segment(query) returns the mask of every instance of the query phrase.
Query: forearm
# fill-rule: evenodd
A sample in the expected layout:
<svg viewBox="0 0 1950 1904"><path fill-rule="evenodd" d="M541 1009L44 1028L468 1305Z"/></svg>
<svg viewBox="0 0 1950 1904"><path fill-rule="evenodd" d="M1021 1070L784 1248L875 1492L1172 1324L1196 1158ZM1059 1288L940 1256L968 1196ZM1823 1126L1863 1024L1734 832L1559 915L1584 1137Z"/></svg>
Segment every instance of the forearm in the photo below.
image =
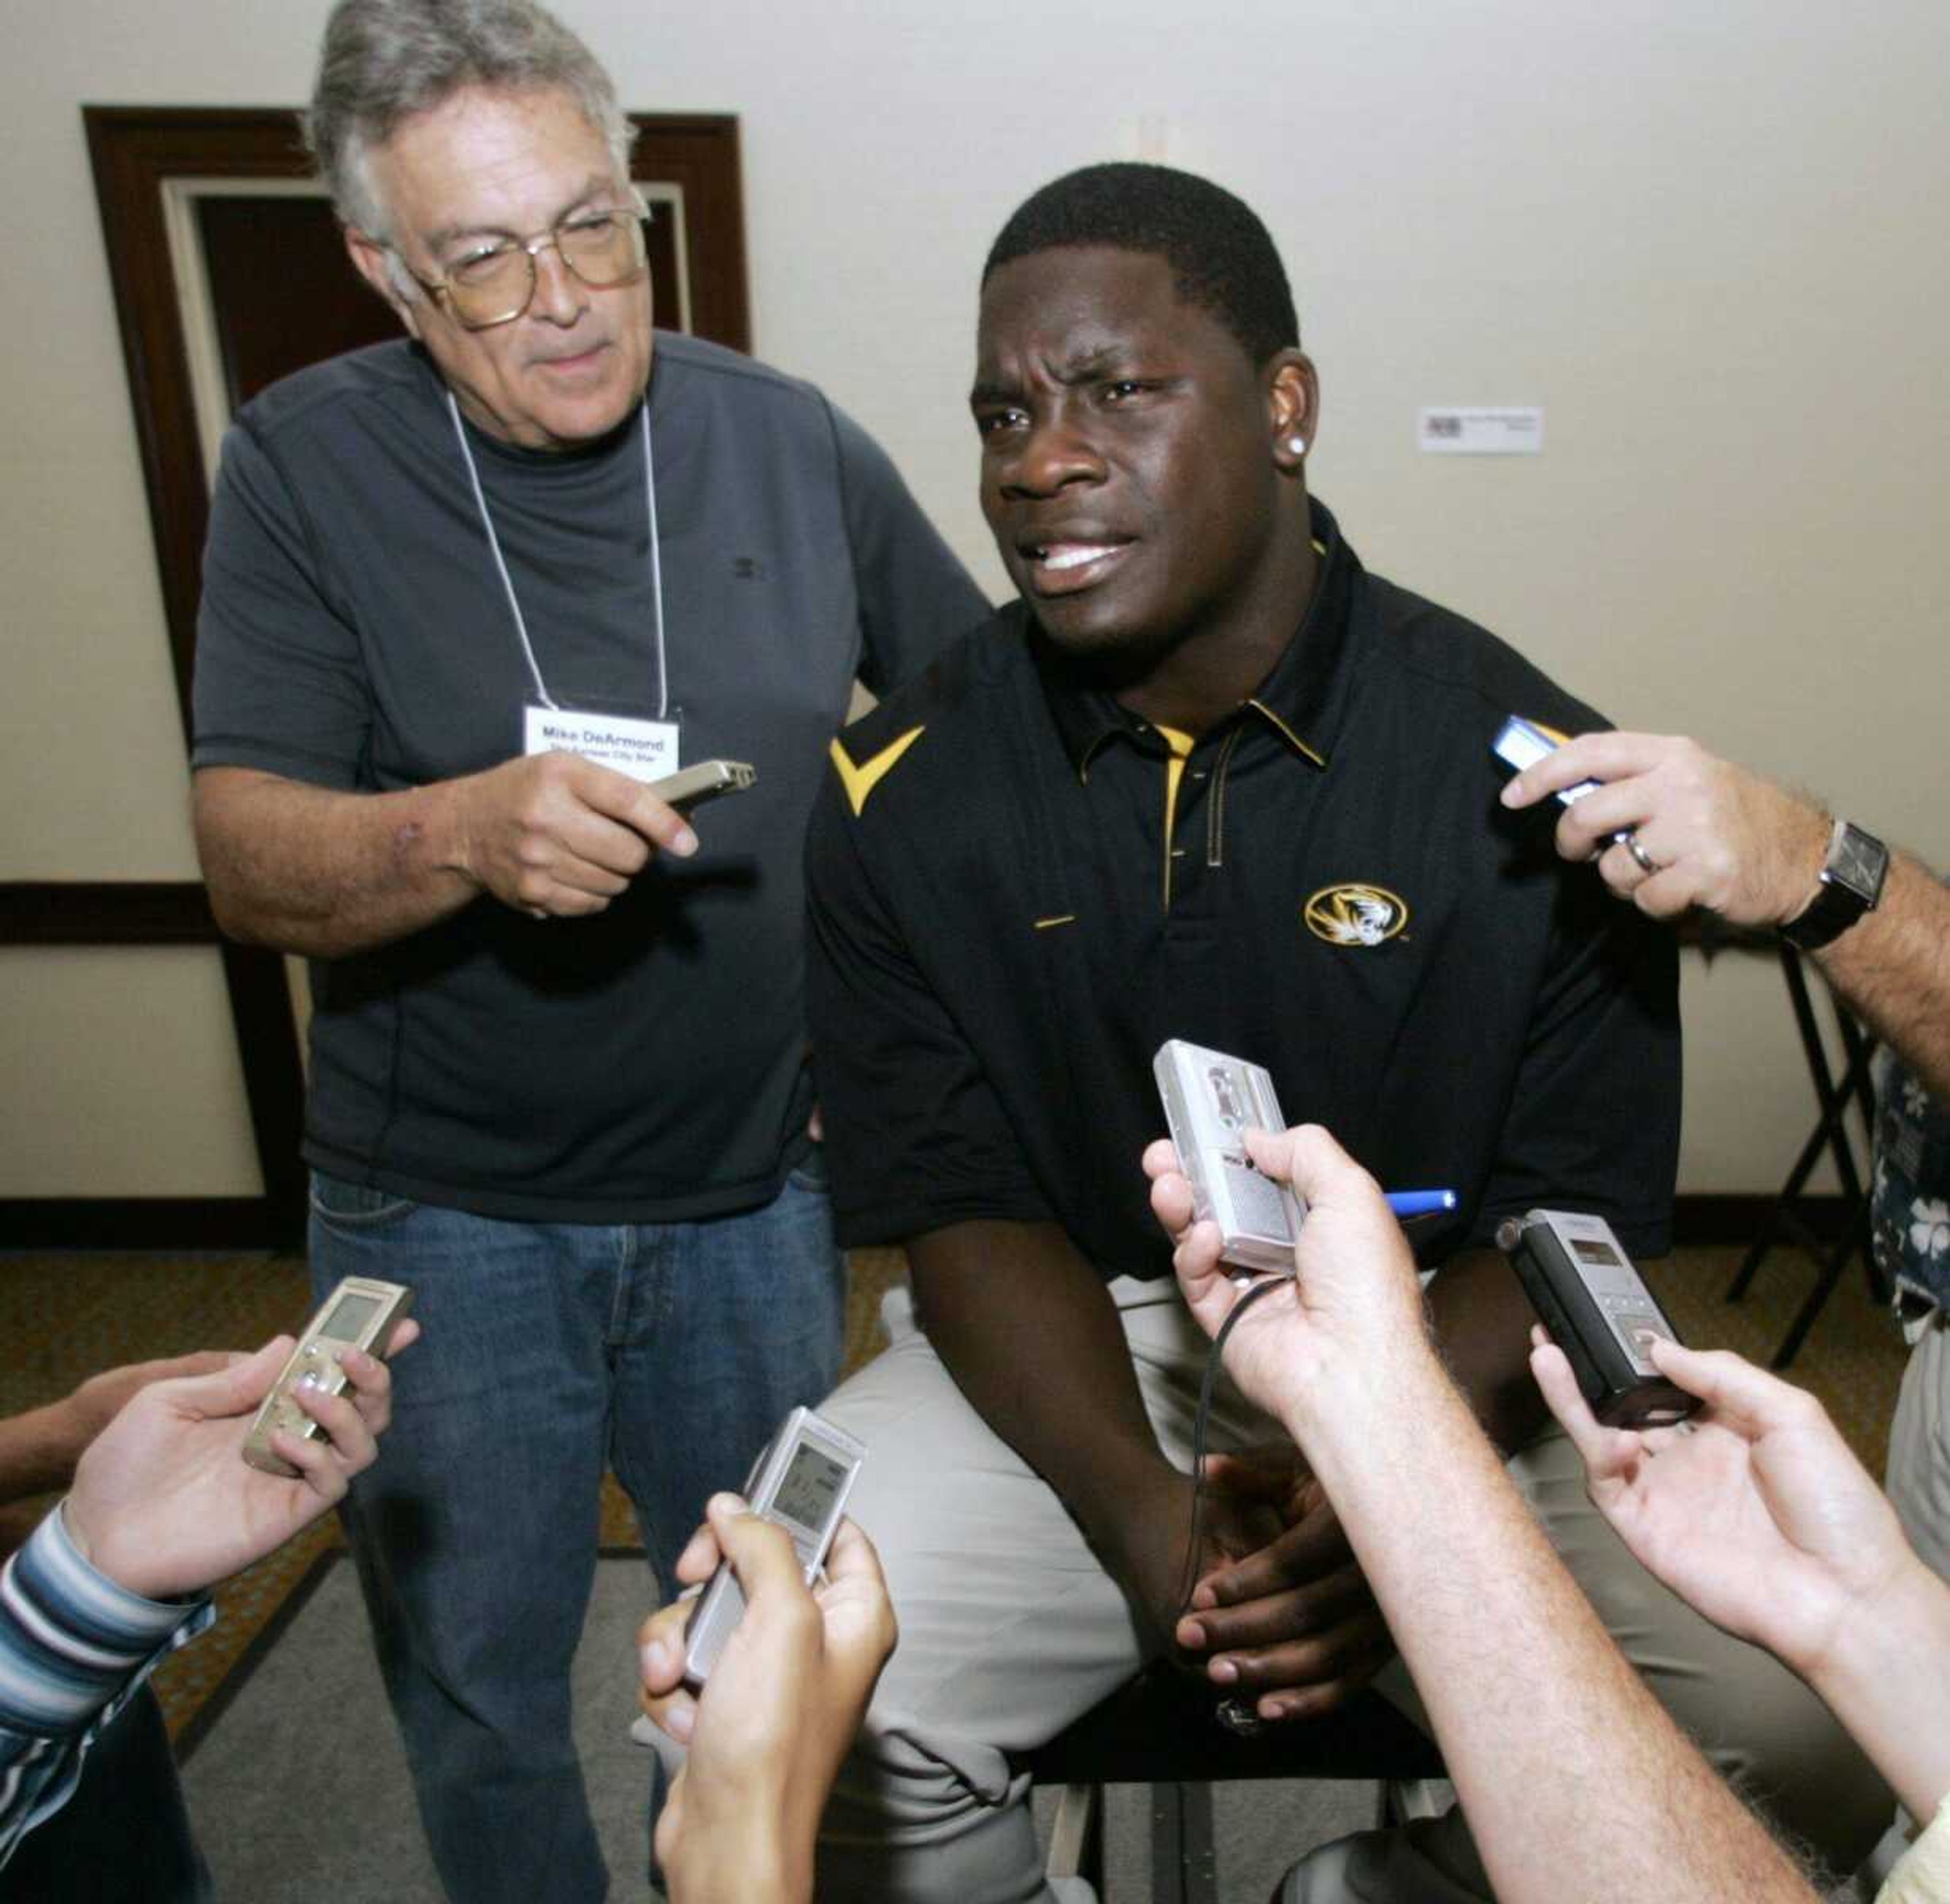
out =
<svg viewBox="0 0 1950 1904"><path fill-rule="evenodd" d="M1657 1896L1674 1904L1740 1897L1763 1904L1805 1904L1812 1896L1789 1862L1645 1690L1545 1541L1459 1393L1428 1355L1382 1370L1348 1369L1287 1422L1329 1491L1426 1706L1499 1898L1510 1904L1562 1899L1567 1868L1577 1871L1581 1896Z"/></svg>
<svg viewBox="0 0 1950 1904"><path fill-rule="evenodd" d="M480 887L462 870L465 839L455 781L391 793L347 794L241 768L207 768L197 774L195 799L198 841L213 908L223 929L237 940L326 959L366 949L416 933L457 910L478 895Z"/></svg>
<svg viewBox="0 0 1950 1904"><path fill-rule="evenodd" d="M920 1318L944 1365L989 1427L1051 1486L1086 1535L1114 1569L1123 1557L1131 1525L1158 1489L1182 1481L1161 1453L1147 1417L1118 1314L1102 1282L1056 1225L971 1222L912 1239L908 1246Z"/></svg>
<svg viewBox="0 0 1950 1904"><path fill-rule="evenodd" d="M0 1423L0 1504L66 1488L72 1480L76 1463L87 1444L89 1432L79 1420L71 1398L28 1411Z"/></svg>
<svg viewBox="0 0 1950 1904"><path fill-rule="evenodd" d="M1836 990L1921 1077L1934 1095L1950 1102L1950 891L1913 859L1893 855L1878 907L1813 956Z"/></svg>
<svg viewBox="0 0 1950 1904"><path fill-rule="evenodd" d="M1950 1588L1914 1557L1874 1603L1849 1619L1832 1656L1804 1675L1886 1778L1914 1818L1927 1822L1950 1792Z"/></svg>
<svg viewBox="0 0 1950 1904"><path fill-rule="evenodd" d="M789 1857L764 1821L747 1817L714 1835L688 1827L681 1838L679 1854L665 1871L671 1904L809 1904L813 1895L810 1841L801 1856Z"/></svg>
<svg viewBox="0 0 1950 1904"><path fill-rule="evenodd" d="M1509 1264L1497 1250L1476 1250L1463 1253L1443 1267L1428 1287L1426 1300L1431 1329L1450 1375L1484 1431L1499 1450L1508 1454L1534 1438L1547 1414L1528 1367L1529 1330L1536 1317Z"/></svg>
<svg viewBox="0 0 1950 1904"><path fill-rule="evenodd" d="M7 1564L0 1602L0 1675L8 1685L6 1723L0 1725L0 1865L21 1836L65 1802L79 1778L83 1755L164 1653L207 1628L214 1615L208 1600L172 1606L146 1601L95 1570L76 1548L58 1511Z"/></svg>

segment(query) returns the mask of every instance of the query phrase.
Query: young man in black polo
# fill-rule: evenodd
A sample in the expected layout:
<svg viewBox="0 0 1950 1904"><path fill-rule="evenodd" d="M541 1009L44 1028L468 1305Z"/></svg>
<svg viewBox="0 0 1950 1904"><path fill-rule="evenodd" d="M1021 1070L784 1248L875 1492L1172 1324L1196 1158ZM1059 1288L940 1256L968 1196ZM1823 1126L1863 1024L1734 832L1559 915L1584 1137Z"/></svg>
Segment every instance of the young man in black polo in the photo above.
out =
<svg viewBox="0 0 1950 1904"><path fill-rule="evenodd" d="M1321 1713L1382 1672L1393 1648L1329 1505L1291 1454L1212 1473L1195 1560L1187 1466L1204 1342L1179 1308L1137 1159L1161 1123L1149 1064L1167 1036L1234 1051L1270 1068L1288 1120L1323 1122L1385 1183L1454 1186L1460 1207L1416 1234L1444 1354L1600 1610L1681 1720L1828 1850L1855 1856L1880 1828L1875 1781L1805 1688L1660 1594L1595 1520L1568 1443L1537 1436L1543 1416L1524 1360L1528 1313L1489 1239L1499 1219L1542 1202L1599 1211L1639 1256L1666 1250L1679 1110L1674 956L1670 940L1553 854L1549 826L1504 811L1490 740L1512 711L1572 731L1603 724L1487 633L1366 572L1304 478L1319 400L1279 260L1257 218L1217 187L1167 169L1118 164L1075 173L1032 197L1006 226L985 269L974 392L985 512L1022 599L840 737L810 840L814 1021L839 1223L849 1242L903 1244L914 1286L889 1302L892 1349L828 1404L871 1451L854 1507L884 1555L903 1637L827 1818L822 1899L1010 1900L1046 1896L1007 1751L1039 1744L1170 1646L1232 1702L1276 1724ZM1487 1895L1466 1833L1450 1820L1373 1852L1344 1895L1439 1899ZM1269 1423L1222 1394L1216 1444L1264 1442ZM1414 1707L1398 1669L1382 1687Z"/></svg>

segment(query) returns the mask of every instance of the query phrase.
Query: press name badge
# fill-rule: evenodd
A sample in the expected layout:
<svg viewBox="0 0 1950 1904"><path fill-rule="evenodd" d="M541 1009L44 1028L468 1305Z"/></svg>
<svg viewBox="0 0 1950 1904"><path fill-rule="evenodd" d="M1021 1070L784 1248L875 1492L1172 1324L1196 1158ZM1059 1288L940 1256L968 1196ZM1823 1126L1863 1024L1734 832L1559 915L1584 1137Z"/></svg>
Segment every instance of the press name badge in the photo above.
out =
<svg viewBox="0 0 1950 1904"><path fill-rule="evenodd" d="M559 709L529 703L525 709L525 755L533 756L552 751L570 752L644 783L654 782L678 769L679 728L675 721Z"/></svg>

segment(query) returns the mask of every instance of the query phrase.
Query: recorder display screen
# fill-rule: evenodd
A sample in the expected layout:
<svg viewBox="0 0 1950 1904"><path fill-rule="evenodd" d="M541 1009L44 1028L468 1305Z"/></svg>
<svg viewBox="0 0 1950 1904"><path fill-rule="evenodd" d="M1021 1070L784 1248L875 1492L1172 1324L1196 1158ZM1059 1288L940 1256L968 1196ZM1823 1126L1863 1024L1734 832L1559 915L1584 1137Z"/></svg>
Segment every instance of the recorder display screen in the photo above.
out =
<svg viewBox="0 0 1950 1904"><path fill-rule="evenodd" d="M1570 1239L1572 1247L1580 1259L1586 1262L1615 1267L1619 1264L1620 1259L1616 1252L1603 1242L1585 1239Z"/></svg>
<svg viewBox="0 0 1950 1904"><path fill-rule="evenodd" d="M808 1528L816 1531L824 1527L848 1472L847 1466L808 1444L802 1443L795 1454L772 1503L774 1512Z"/></svg>
<svg viewBox="0 0 1950 1904"><path fill-rule="evenodd" d="M337 1305L318 1332L333 1340L356 1342L366 1323L380 1306L378 1298L354 1295L345 1298Z"/></svg>

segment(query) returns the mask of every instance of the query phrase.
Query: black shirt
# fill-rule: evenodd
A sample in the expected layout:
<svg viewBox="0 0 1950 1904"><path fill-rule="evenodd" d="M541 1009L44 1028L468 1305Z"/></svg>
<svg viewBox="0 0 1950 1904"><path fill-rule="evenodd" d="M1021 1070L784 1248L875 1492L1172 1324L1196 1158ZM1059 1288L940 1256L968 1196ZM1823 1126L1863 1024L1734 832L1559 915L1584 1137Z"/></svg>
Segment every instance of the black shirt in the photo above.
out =
<svg viewBox="0 0 1950 1904"><path fill-rule="evenodd" d="M1017 602L840 737L808 840L811 1014L839 1223L849 1243L895 1241L966 1220L1057 1220L1105 1276L1170 1273L1138 1158L1163 1124L1150 1067L1158 1044L1177 1036L1266 1065L1289 1122L1322 1122L1388 1187L1453 1187L1459 1211L1410 1226L1425 1262L1488 1240L1501 1217L1542 1204L1599 1212L1640 1256L1667 1249L1680 1109L1675 958L1672 939L1554 854L1550 812L1506 812L1490 742L1511 712L1573 732L1604 724L1492 635L1365 572L1323 508L1314 506L1325 561L1298 634L1254 697L1193 745L1151 727L1076 678Z"/></svg>

